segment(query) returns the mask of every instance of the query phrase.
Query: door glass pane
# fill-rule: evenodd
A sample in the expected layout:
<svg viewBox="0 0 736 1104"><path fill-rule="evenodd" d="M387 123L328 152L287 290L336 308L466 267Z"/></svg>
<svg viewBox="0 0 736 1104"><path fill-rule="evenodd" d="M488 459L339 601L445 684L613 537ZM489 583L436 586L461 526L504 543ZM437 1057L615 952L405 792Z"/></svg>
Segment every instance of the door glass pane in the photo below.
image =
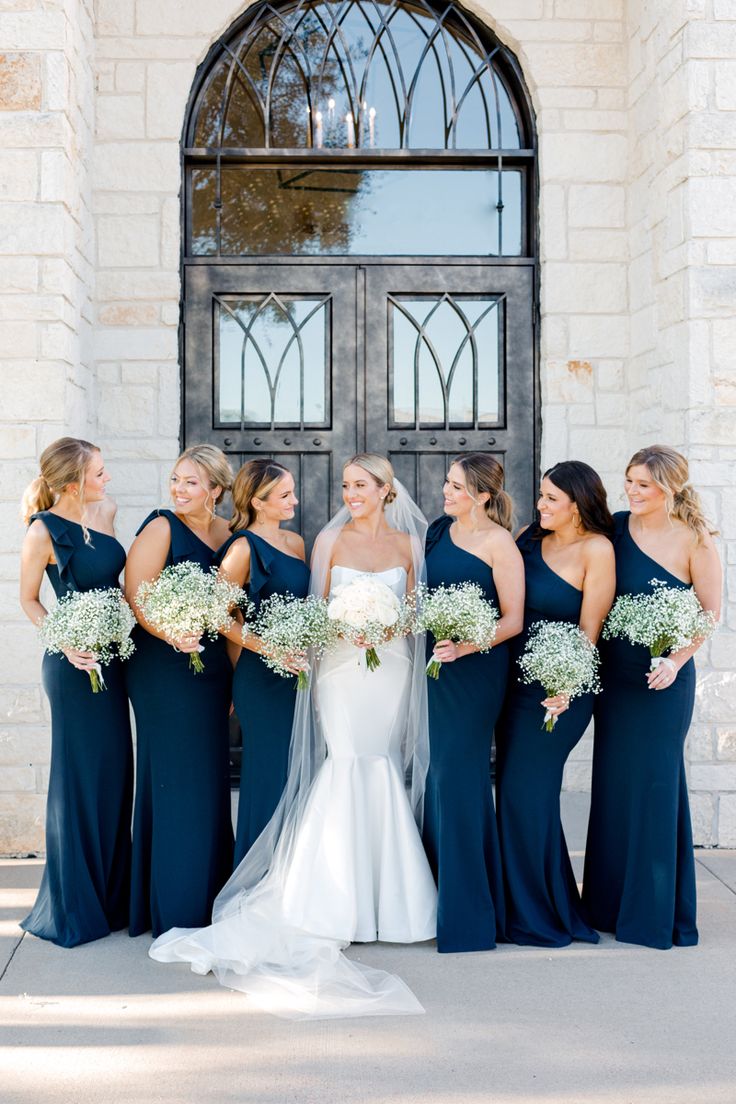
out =
<svg viewBox="0 0 736 1104"><path fill-rule="evenodd" d="M498 172L491 170L433 169L337 169L296 166L292 168L223 168L220 255L500 255L521 255L523 247L521 170ZM215 221L213 208L207 218L205 208L215 202L214 174L201 169L192 179L193 203L197 204L191 248L193 254L211 254Z"/></svg>
<svg viewBox="0 0 736 1104"><path fill-rule="evenodd" d="M501 299L494 296L444 296L389 296L389 328L390 340L389 363L390 397L389 428L413 427L480 428L501 423L502 395L499 349Z"/></svg>
<svg viewBox="0 0 736 1104"><path fill-rule="evenodd" d="M329 420L328 362L330 309L328 296L299 296L270 294L262 296L215 297L215 358L217 417L219 426L324 426Z"/></svg>

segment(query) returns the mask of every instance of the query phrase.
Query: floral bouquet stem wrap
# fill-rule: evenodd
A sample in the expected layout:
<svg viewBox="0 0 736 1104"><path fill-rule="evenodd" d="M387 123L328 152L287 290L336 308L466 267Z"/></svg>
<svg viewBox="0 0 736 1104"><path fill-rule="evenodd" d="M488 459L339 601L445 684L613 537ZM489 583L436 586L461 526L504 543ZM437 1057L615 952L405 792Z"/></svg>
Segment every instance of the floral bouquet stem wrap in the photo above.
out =
<svg viewBox="0 0 736 1104"><path fill-rule="evenodd" d="M603 630L603 639L621 638L649 649L651 659L650 668L655 669L662 660L665 652L676 651L688 647L696 640L706 639L714 630L716 623L715 614L702 608L693 588L668 587L663 580L651 579L652 592L647 594L625 594L618 597L606 620Z"/></svg>
<svg viewBox="0 0 736 1104"><path fill-rule="evenodd" d="M188 561L165 567L154 581L141 583L136 594L136 604L146 621L155 629L174 641L189 634L216 639L219 632L229 630L235 622L231 612L234 606L244 607L246 617L249 610L248 598L243 589L218 576L216 567L206 572L196 563ZM205 669L199 652L191 652L189 658L190 667L196 675Z"/></svg>
<svg viewBox="0 0 736 1104"><path fill-rule="evenodd" d="M314 595L301 599L288 594L272 594L261 603L255 623L254 630L268 648L262 658L268 667L284 677L293 677L293 672L287 665L292 658L310 651L315 658L319 658L336 639L335 624L328 615L328 603L324 598ZM309 667L300 669L297 676L297 689L304 690L309 686Z"/></svg>
<svg viewBox="0 0 736 1104"><path fill-rule="evenodd" d="M358 576L350 582L336 587L328 605L328 617L334 623L337 635L366 648L365 656L367 669L372 672L380 666L380 660L376 648L391 637L404 635L412 629L414 618L414 604L412 598L399 599L387 584L369 574Z"/></svg>
<svg viewBox="0 0 736 1104"><path fill-rule="evenodd" d="M480 652L490 650L495 637L499 615L495 606L485 598L482 589L478 584L467 582L459 584L443 585L422 592L420 608L417 617L417 630L431 632L436 641L450 640L456 643L468 643L477 647ZM426 671L429 678L438 679L442 665L440 660L432 656L427 664Z"/></svg>
<svg viewBox="0 0 736 1104"><path fill-rule="evenodd" d="M570 700L586 693L596 693L600 692L598 650L579 627L568 622L550 621L539 621L531 626L524 653L518 660L522 673L522 681L527 684L538 682L543 685L547 698L563 694ZM550 733L558 719L547 710L542 726Z"/></svg>
<svg viewBox="0 0 736 1104"><path fill-rule="evenodd" d="M101 668L116 656L125 661L136 648L130 636L137 621L118 587L69 593L61 597L56 605L39 624L39 631L46 650L52 655L70 648L95 653L98 662L88 673L94 694L106 688Z"/></svg>

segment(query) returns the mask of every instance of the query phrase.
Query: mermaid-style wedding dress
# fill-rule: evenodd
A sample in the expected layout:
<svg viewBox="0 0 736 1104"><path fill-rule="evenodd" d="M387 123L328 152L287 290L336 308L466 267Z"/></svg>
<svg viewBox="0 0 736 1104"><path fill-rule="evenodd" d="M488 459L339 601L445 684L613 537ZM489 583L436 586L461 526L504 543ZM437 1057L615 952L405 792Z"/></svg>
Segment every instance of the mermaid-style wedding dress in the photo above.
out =
<svg viewBox="0 0 736 1104"><path fill-rule="evenodd" d="M228 896L228 903L207 929L171 929L152 944L151 957L162 962L187 961L196 973L214 972L223 985L246 992L258 1008L292 1018L412 1013L424 1010L401 979L348 960L341 952L351 942L385 941L407 943L433 939L436 931L436 889L407 796L403 774L402 746L411 704L412 662L408 641L399 638L379 648L380 668L368 672L362 650L344 641L321 661L314 685L315 706L328 754L317 770L294 823L285 820L269 870L256 886ZM406 589L406 570L398 567L375 573L401 597ZM332 588L365 572L338 565L332 569Z"/></svg>

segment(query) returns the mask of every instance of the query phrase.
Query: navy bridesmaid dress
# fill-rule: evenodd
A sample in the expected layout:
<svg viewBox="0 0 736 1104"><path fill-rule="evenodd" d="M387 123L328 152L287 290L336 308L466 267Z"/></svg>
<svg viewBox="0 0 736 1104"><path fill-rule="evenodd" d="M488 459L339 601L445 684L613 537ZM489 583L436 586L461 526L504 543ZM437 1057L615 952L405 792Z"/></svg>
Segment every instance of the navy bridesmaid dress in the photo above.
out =
<svg viewBox="0 0 736 1104"><path fill-rule="evenodd" d="M257 653L243 648L234 671L232 696L242 733L242 763L234 858L235 866L239 864L272 816L285 786L296 691L296 679L285 678L269 668ZM304 597L308 593L309 569L303 561L276 548L250 530L237 530L216 554L219 563L235 540L246 539L250 547L250 578L246 589L257 611L262 600L276 593Z"/></svg>
<svg viewBox="0 0 736 1104"><path fill-rule="evenodd" d="M578 625L583 594L548 566L542 556L543 539L536 539L528 529L516 540L524 561L526 588L523 633L511 642L512 657L505 704L497 729L497 810L507 898L507 938L516 944L555 947L567 946L573 939L596 943L600 937L585 921L560 818L560 793L565 762L592 719L593 694L573 699L568 710L561 714L551 734L543 728L545 711L539 703L546 695L540 682L527 685L519 681L521 672L517 662L524 650L531 625L538 621L563 621Z"/></svg>
<svg viewBox="0 0 736 1104"><path fill-rule="evenodd" d="M233 838L231 822L229 775L229 713L232 673L223 637L213 641L203 637L205 670L197 675L189 667L189 657L139 626L135 629L136 651L128 663L128 690L135 714L137 738L137 767L133 833L130 933L133 937L152 929L154 938L173 927L202 927L210 923L213 900L231 872ZM166 565L190 561L209 571L216 553L196 536L171 510L156 510L145 520L138 533L156 517L165 517L170 525L171 541Z"/></svg>
<svg viewBox="0 0 736 1104"><path fill-rule="evenodd" d="M504 891L490 771L493 728L502 704L508 665L508 648L505 641L484 654L474 653L442 666L439 680L428 679L430 760L424 803L424 845L438 888L437 947L442 953L493 949L504 931ZM427 582L430 587L467 582L479 584L486 598L499 607L492 569L478 557L454 544L450 534L451 518L444 516L432 523L427 534L426 553ZM430 636L426 654L430 657L435 640Z"/></svg>
<svg viewBox="0 0 736 1104"><path fill-rule="evenodd" d="M73 667L64 655L43 654L42 683L51 705L52 745L46 820L46 865L35 906L21 925L26 931L65 947L86 943L127 926L130 877L130 823L133 782L133 755L123 664L118 659L103 668L107 689L93 694L88 674ZM108 534L90 530L91 544L85 544L82 526L45 510L32 516L44 523L51 537L56 564L47 566L47 574L57 597L73 591L118 587L126 555L121 543Z"/></svg>
<svg viewBox="0 0 736 1104"><path fill-rule="evenodd" d="M591 809L585 861L583 900L591 920L600 930L615 933L617 940L661 949L698 943L694 857L683 749L694 707L695 669L692 659L685 664L670 687L660 691L649 690L645 678L650 666L649 649L615 638L601 645L603 691L596 705ZM689 587L638 548L629 531L629 512L615 514L616 595L650 593L653 579L662 579L670 587Z"/></svg>

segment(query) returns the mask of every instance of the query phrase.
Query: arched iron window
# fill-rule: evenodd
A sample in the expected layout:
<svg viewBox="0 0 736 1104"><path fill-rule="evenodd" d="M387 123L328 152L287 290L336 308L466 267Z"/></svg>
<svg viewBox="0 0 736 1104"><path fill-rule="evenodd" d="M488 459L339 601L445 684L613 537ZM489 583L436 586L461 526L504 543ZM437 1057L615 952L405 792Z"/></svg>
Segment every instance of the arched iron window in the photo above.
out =
<svg viewBox="0 0 736 1104"><path fill-rule="evenodd" d="M490 33L454 3L435 6L425 0L299 0L280 6L263 2L250 9L211 50L195 81L184 137L187 196L186 252L188 257L351 254L531 256L535 245L529 198L533 193L535 142L525 93L515 58Z"/></svg>

